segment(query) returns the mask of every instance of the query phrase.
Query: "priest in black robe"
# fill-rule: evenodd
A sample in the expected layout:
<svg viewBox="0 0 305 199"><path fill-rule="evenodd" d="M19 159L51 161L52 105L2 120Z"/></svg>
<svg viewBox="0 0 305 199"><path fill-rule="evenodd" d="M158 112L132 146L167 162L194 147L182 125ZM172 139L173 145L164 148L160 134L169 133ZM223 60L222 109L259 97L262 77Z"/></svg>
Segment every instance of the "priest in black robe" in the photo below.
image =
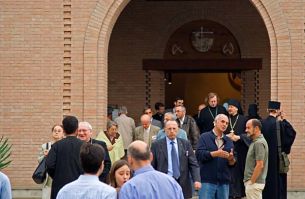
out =
<svg viewBox="0 0 305 199"><path fill-rule="evenodd" d="M262 120L262 131L265 138L268 144L269 150L269 156L268 170L265 187L263 191L263 199L268 199L272 198L277 199L287 199L287 174L283 174L279 173L279 159L276 122L280 123L281 151L289 154L296 135L296 132L290 123L284 118L284 114L280 110L280 102L273 101L269 101L268 108L269 115L266 119Z"/></svg>
<svg viewBox="0 0 305 199"><path fill-rule="evenodd" d="M247 118L239 113L240 105L238 101L234 99L230 99L227 103L228 103L229 123L228 127L225 133L234 143L234 151L236 155L237 159L235 167L231 167L232 173L232 177L230 185L229 195L231 199L239 199L246 196L245 192L244 181L243 183L244 175L245 164L248 148L251 141L247 135L245 131Z"/></svg>
<svg viewBox="0 0 305 199"><path fill-rule="evenodd" d="M226 110L223 106L219 105L218 106L219 98L216 93L209 93L206 99L208 106L202 109L200 112L198 119L198 124L197 122L201 134L205 132L211 131L214 127L214 121L215 117L219 114L223 114L228 115Z"/></svg>

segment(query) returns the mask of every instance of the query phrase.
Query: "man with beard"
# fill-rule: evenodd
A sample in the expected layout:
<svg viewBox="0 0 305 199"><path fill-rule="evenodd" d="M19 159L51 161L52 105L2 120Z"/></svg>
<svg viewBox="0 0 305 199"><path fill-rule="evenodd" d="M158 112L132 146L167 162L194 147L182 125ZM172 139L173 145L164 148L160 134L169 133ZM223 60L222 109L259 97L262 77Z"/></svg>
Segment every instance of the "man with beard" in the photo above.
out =
<svg viewBox="0 0 305 199"><path fill-rule="evenodd" d="M219 99L218 95L215 93L209 93L207 97L206 96L206 101L208 104L208 106L202 109L200 112L198 120L198 124L200 131L201 134L205 132L207 132L213 129L213 124L215 117L219 114L223 114L227 115L227 112L223 106L219 105L218 106Z"/></svg>
<svg viewBox="0 0 305 199"><path fill-rule="evenodd" d="M274 198L277 199L287 199L287 173L280 173L279 168L279 152L280 154L284 153L289 154L293 143L295 139L296 133L291 125L284 117L284 113L280 111L280 102L274 101L269 101L268 108L269 116L262 121L262 132L268 144L269 150L269 158L268 171L266 179L266 183L265 187L263 191L263 198L266 199ZM278 132L279 130L280 139L281 143L278 142Z"/></svg>
<svg viewBox="0 0 305 199"><path fill-rule="evenodd" d="M232 168L232 180L230 186L230 198L241 198L245 196L245 189L243 180L244 176L245 163L249 144L250 144L251 140L247 136L245 132L247 118L237 112L239 112L240 103L236 99L231 99L226 103L228 103L229 123L228 127L225 133L234 143L234 149L237 155L237 161L235 167Z"/></svg>

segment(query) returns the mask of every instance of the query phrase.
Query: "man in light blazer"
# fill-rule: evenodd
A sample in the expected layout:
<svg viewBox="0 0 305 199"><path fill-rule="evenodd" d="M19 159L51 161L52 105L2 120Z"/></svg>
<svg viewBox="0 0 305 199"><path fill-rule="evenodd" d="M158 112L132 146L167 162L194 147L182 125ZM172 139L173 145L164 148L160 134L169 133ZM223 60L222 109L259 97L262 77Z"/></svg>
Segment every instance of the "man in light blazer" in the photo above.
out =
<svg viewBox="0 0 305 199"><path fill-rule="evenodd" d="M134 140L139 140L143 141L149 145L150 148L152 142L156 140L156 138L157 134L160 129L160 128L151 124L151 118L149 115L145 114L141 116L141 126L136 127L135 129Z"/></svg>
<svg viewBox="0 0 305 199"><path fill-rule="evenodd" d="M201 187L200 168L194 153L191 145L189 141L177 137L178 127L178 123L174 120L171 121L167 121L165 125L166 137L157 141L152 143L151 150L153 154L153 159L151 163L154 168L159 171L167 174L171 176L177 180L183 190L184 198L192 198L192 189L191 176L194 183L195 190L199 190ZM174 159L174 155L178 155L178 163L175 163ZM174 148L177 153L172 154ZM174 171L178 169L178 174Z"/></svg>

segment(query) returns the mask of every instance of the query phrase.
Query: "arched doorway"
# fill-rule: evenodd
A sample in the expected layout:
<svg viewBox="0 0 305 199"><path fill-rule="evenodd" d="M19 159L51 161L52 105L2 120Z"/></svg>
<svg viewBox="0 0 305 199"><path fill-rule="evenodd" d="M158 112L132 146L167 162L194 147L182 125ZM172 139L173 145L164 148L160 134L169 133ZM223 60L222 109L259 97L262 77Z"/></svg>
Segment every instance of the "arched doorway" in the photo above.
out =
<svg viewBox="0 0 305 199"><path fill-rule="evenodd" d="M210 19L220 22L230 29L237 38L242 38L239 41L241 49L248 49L247 41L256 36L261 36L262 32L257 35L246 34L242 31L233 32L238 29L249 30L256 27L252 25L248 26L247 17L238 23L230 18L232 13L238 13L238 15L248 9L256 12L254 19L259 21L263 24L264 43L268 43L269 47L266 51L270 54L263 61L263 70L243 74L241 78L246 80L244 92L248 92L247 96L255 96L256 90L259 89L257 96L258 102L264 102L269 99L281 100L285 107L286 112L291 115L293 97L290 89L278 90L279 87L292 88L292 80L291 71L281 72L280 68L291 67L291 46L288 28L283 13L277 0L271 0L267 2L259 0L241 1L234 2L204 1L188 2L184 8L185 12L173 16L167 19L167 23L159 33L162 38L153 38L154 44L153 49L168 39L168 35L185 22L201 18L206 19ZM108 99L108 65L108 53L110 37L114 24L119 22L118 18L124 8L129 9L125 6L130 2L129 0L120 0L110 1L98 0L96 7L93 11L86 32L84 42L84 99L83 107L84 117L90 119L94 125L105 126L106 111L107 103L112 99ZM140 77L144 82L145 94L134 95L134 98L143 98L143 103L139 103L139 107L146 103L146 99L145 95L150 92L157 93L161 96L163 91L161 82L157 92L151 90L151 86L158 83L146 84L145 79L153 79L158 76L158 73L144 73L144 78ZM245 51L241 56L250 58L253 56L251 52L261 52L261 49L255 44L250 48L254 51ZM154 7L161 2L150 1L131 1L132 3L137 2L150 4L149 6ZM217 9L221 7L224 8L230 8L231 12L218 14ZM171 1L162 3L171 3L171 6L163 6L164 9L170 8L173 4L178 2ZM265 103L260 103L260 109L264 111L266 107ZM153 53L149 52L144 55L157 55L161 56L162 53ZM196 8L191 12L190 4L196 5L197 9ZM148 13L152 13L155 17L154 9L150 9ZM246 9L238 9L240 5L244 5ZM87 92L93 89L97 92ZM219 3L226 3L220 7ZM134 91L138 87L131 87ZM204 6L197 5L203 3ZM234 3L234 7L229 6ZM144 13L138 9L139 13ZM156 24L151 23L152 27Z"/></svg>
<svg viewBox="0 0 305 199"><path fill-rule="evenodd" d="M174 100L178 96L183 98L189 114L196 114L198 105L204 103L205 94L211 92L215 92L219 94L221 99L220 103L223 103L232 98L239 100L243 99L242 87L243 83L241 79L241 73L251 70L257 70L262 69L262 58L253 59L245 58L241 58L240 48L237 40L231 32L227 28L220 24L210 20L195 20L187 23L178 28L170 37L165 47L163 59L145 59L143 62L143 69L148 70L156 70L163 71L166 80L165 89L165 103L169 108ZM258 100L253 96L252 100L256 102Z"/></svg>
<svg viewBox="0 0 305 199"><path fill-rule="evenodd" d="M182 26L188 26L192 28L203 20L213 22L214 26L223 27L232 38L233 44L231 44L235 51L233 56L229 56L222 52L223 47L225 52L230 52L230 47L229 43L224 48L225 43L210 51L213 53L204 53L193 50L194 53L185 53L190 56L182 59L224 59L223 63L228 63L234 59L244 59L244 60L256 58L263 59L263 73L268 76L270 75L270 49L268 36L264 24L256 10L249 2L238 5L234 3L228 7L220 5L222 3L217 3L217 6L202 2L184 3L180 3L171 2L170 8L166 8L168 14L161 15L160 13L165 13L165 9L160 2L149 3L146 1L132 1L126 7L119 17L114 27L109 44L108 58L109 91L108 98L110 104L125 104L130 108L130 112L134 117L138 118L144 105L148 104L152 106L158 101L165 102L165 93L166 87L163 81L164 76L163 71L156 71L152 69L142 70L142 62L147 59L154 58L160 59L167 58L169 59L177 57L164 54L181 38L173 36L174 32L181 28L180 32L182 33L187 30ZM249 71L243 72L241 76L246 89L242 90L240 96L228 94L223 96L220 92L221 98L241 98L244 105L262 100L267 101L270 97L269 77L265 78L259 77L259 73L253 69ZM196 98L202 103L207 93L215 89L211 88L200 93ZM229 12L236 6L244 12L236 14ZM196 110L198 103L194 104L191 102L187 108ZM155 15L160 17L150 17L152 3ZM237 25L244 20L249 22L243 26ZM223 74L219 79L228 78L227 74ZM230 17L217 15L218 11ZM253 35L253 40L248 39L247 35ZM185 41L190 44L190 38L186 38ZM131 96L123 94L125 93L133 93ZM269 86L263 87L258 85L263 84ZM262 94L258 94L259 87ZM182 75L176 73L172 76ZM227 79L225 84L230 83ZM186 10L184 4L188 6ZM208 9L210 12L205 13ZM256 17L256 21L252 19ZM259 35L256 31L260 31ZM191 45L190 48L195 49ZM216 72L212 70L208 72ZM179 96L182 94L175 94Z"/></svg>

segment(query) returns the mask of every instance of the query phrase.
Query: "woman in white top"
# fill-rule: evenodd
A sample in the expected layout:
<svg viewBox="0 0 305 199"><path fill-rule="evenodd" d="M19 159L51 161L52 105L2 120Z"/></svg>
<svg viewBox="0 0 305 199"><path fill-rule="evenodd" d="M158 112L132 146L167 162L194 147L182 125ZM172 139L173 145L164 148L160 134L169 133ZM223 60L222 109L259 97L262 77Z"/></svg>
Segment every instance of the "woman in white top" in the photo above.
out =
<svg viewBox="0 0 305 199"><path fill-rule="evenodd" d="M52 128L52 141L45 143L41 145L41 150L39 154L38 161L39 162L40 162L47 156L49 151L51 148L52 144L60 140L64 137L64 133L62 125L54 125ZM42 199L50 199L51 189L52 181L51 177L47 175L47 176L43 184L42 191Z"/></svg>

